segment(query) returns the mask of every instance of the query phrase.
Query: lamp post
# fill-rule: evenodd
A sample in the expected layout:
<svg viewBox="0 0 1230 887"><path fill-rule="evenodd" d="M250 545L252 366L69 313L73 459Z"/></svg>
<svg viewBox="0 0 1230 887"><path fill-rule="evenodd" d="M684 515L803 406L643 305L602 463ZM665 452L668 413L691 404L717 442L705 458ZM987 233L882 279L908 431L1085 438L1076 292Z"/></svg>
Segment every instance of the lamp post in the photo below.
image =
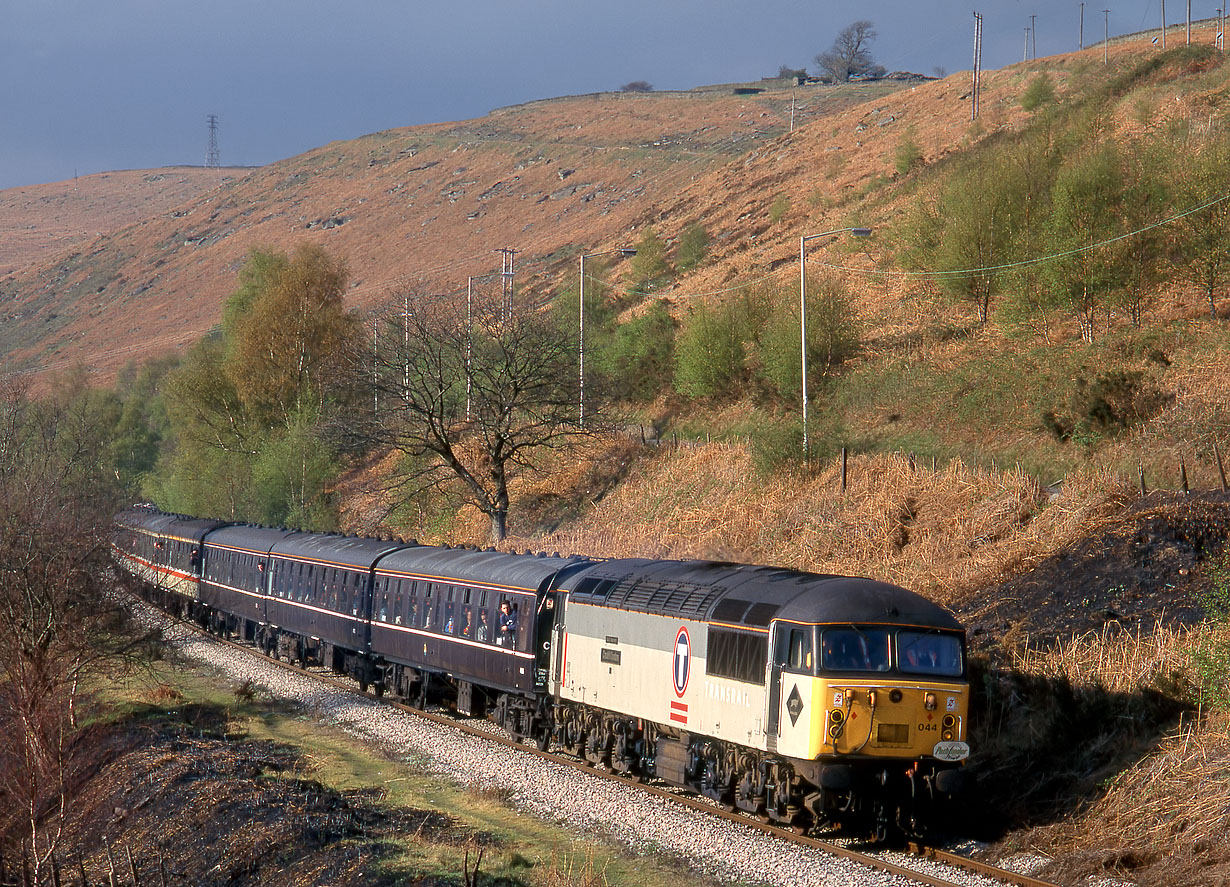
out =
<svg viewBox="0 0 1230 887"><path fill-rule="evenodd" d="M846 233L860 237L869 237L872 232L872 228L854 227L848 227L800 237L799 263L800 267L800 311L802 380L801 389L802 439L803 454L805 463L809 461L808 419L808 381L807 350L808 340L805 261L806 257L806 245L809 240Z"/></svg>
<svg viewBox="0 0 1230 887"><path fill-rule="evenodd" d="M586 258L593 258L617 253L624 257L636 255L637 250L630 248L617 248L608 250L580 255L579 304L579 383L578 422L579 426L584 427L584 403L585 381L584 356L584 302L585 262Z"/></svg>

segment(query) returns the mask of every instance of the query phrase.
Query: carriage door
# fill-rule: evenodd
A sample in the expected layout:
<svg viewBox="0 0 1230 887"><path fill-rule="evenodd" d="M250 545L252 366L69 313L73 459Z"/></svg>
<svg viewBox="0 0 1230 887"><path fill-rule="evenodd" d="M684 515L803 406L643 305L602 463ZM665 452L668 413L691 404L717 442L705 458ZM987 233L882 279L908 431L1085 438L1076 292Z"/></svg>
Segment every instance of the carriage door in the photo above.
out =
<svg viewBox="0 0 1230 887"><path fill-rule="evenodd" d="M539 603L536 624L534 687L541 692L546 688L549 674L553 648L556 638L555 628L558 614L559 596L553 592L547 592Z"/></svg>
<svg viewBox="0 0 1230 887"><path fill-rule="evenodd" d="M766 722L767 749L773 752L777 751L777 742L780 729L782 671L786 661L785 654L779 654L779 650L785 645L788 650L789 629L780 623L775 621L771 623L768 649L769 657L767 668L767 701Z"/></svg>
<svg viewBox="0 0 1230 887"><path fill-rule="evenodd" d="M808 757L811 735L811 702L814 660L813 647L814 627L774 622L771 629L767 722L769 726L768 737L768 748L781 754L797 757Z"/></svg>

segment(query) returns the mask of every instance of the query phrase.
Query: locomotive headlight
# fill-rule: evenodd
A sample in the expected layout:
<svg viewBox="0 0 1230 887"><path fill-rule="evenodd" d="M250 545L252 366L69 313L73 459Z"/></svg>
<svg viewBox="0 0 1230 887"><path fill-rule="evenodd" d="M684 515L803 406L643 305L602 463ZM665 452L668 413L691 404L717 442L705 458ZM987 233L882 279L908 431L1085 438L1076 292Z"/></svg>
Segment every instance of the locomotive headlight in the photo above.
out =
<svg viewBox="0 0 1230 887"><path fill-rule="evenodd" d="M840 709L832 709L829 714L829 718L832 724L837 725L842 723L844 719L844 712Z"/></svg>
<svg viewBox="0 0 1230 887"><path fill-rule="evenodd" d="M937 695L933 692L927 692L924 697L924 706L927 711L934 711L937 707Z"/></svg>
<svg viewBox="0 0 1230 887"><path fill-rule="evenodd" d="M952 714L946 714L942 720L942 726L947 729L950 729L956 725L956 717Z"/></svg>

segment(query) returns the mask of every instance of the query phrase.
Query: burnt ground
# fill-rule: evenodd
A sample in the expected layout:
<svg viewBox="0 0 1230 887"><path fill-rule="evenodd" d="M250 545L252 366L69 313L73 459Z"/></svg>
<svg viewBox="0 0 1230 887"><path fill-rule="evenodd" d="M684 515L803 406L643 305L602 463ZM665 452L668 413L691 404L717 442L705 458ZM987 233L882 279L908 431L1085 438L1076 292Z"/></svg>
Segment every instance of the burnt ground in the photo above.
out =
<svg viewBox="0 0 1230 887"><path fill-rule="evenodd" d="M966 625L974 652L1026 644L1037 647L1106 626L1148 630L1157 624L1193 624L1205 617L1203 600L1210 586L1206 563L1223 548L1230 533L1230 494L1217 492L1191 493L1153 492L1072 545L977 596L956 611Z"/></svg>
<svg viewBox="0 0 1230 887"><path fill-rule="evenodd" d="M1105 878L1146 885L1230 883L1230 844L1223 840L1181 841L1183 833L1200 825L1186 813L1193 801L1190 786L1151 785L1134 798L1135 817L1110 816L1100 805L1124 803L1110 792L1166 747L1167 740L1201 716L1189 664L1155 677L1151 685L1128 692L1111 691L1094 682L1075 686L1063 678L1013 671L1010 652L1048 647L1087 632L1148 634L1158 625L1194 625L1205 617L1213 585L1212 567L1230 548L1230 494L1151 493L1069 546L977 596L957 613L969 629L971 657L973 774L978 788L962 809L957 834L989 842L988 857L997 858L1036 845L1056 858L1037 875L1060 884L1087 884ZM1141 821L1172 822L1173 847L1140 837ZM1228 747L1206 735L1203 757L1221 761ZM1150 768L1188 766L1165 757Z"/></svg>
<svg viewBox="0 0 1230 887"><path fill-rule="evenodd" d="M487 843L490 837L466 829L441 811L391 808L371 791L338 792L309 777L310 768L297 749L267 741L250 740L237 731L222 708L186 704L178 707L151 707L119 724L94 730L87 738L89 749L80 769L87 775L74 796L60 862L67 883L80 883L83 870L90 884L122 883L214 885L399 884L420 882L424 874L397 870L387 861L395 853L394 840L412 836L417 841L458 846Z"/></svg>

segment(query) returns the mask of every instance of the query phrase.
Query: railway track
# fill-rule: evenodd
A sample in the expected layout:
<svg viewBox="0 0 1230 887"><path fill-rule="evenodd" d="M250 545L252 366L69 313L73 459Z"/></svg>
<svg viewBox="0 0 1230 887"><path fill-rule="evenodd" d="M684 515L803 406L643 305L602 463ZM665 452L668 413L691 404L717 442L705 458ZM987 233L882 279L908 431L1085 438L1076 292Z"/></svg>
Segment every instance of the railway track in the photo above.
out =
<svg viewBox="0 0 1230 887"><path fill-rule="evenodd" d="M798 834L739 812L725 810L709 800L684 793L677 787L670 788L600 769L570 756L537 749L532 745L513 739L489 721L469 721L454 715L422 710L390 698L377 699L372 693L362 693L351 680L335 676L324 668L304 668L292 663L268 657L250 645L208 633L194 623L175 620L175 624L211 641L239 651L270 665L438 724L586 774L593 778L633 787L647 794L713 817L719 818L797 846L809 848L929 887L967 887L964 883L892 861L884 853L866 852L829 841ZM954 869L1017 887L1057 887L1051 883L932 847L911 842L907 849L909 857L931 863L933 867ZM164 618L174 618L154 608Z"/></svg>

